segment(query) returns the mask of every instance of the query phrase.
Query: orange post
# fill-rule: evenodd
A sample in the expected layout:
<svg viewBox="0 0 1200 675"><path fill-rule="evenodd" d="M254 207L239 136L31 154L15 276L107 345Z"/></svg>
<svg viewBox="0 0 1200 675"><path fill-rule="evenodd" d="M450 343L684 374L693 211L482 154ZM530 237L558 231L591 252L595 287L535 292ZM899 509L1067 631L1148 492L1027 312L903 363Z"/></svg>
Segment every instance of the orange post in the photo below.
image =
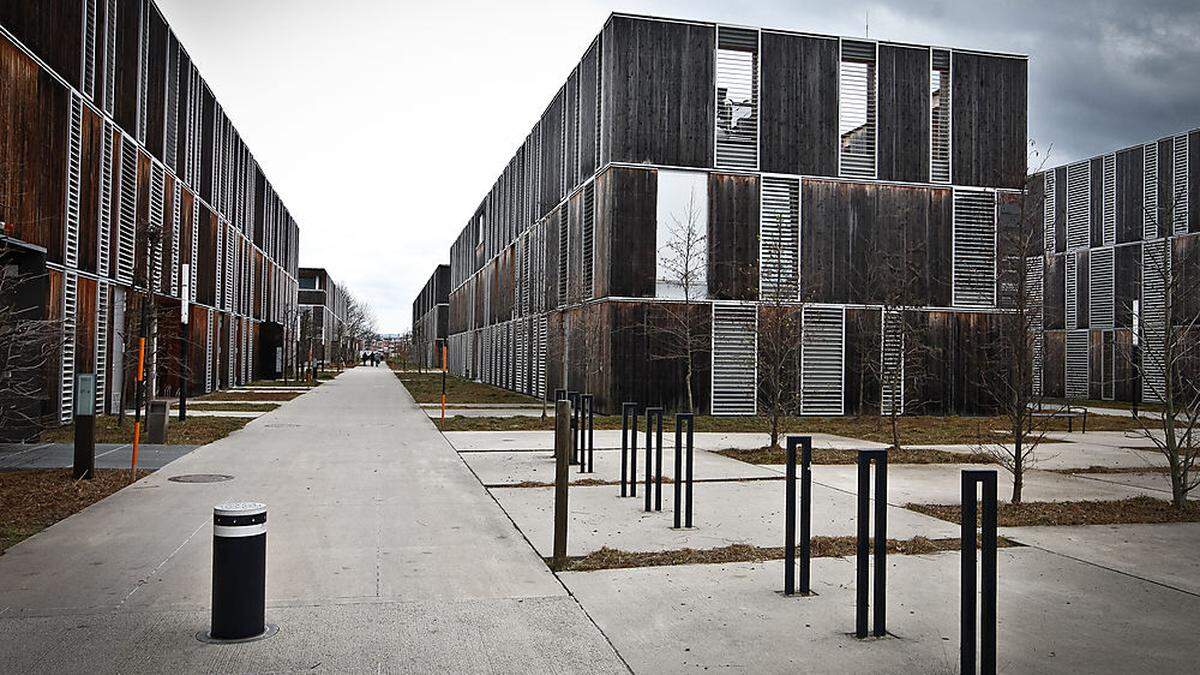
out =
<svg viewBox="0 0 1200 675"><path fill-rule="evenodd" d="M447 354L447 349L444 343L441 350L442 362L442 380L441 403L441 419L444 424L445 421L446 391Z"/></svg>
<svg viewBox="0 0 1200 675"><path fill-rule="evenodd" d="M136 479L136 472L140 439L140 404L140 397L138 403L139 409L135 418L133 443L131 463L131 480ZM144 380L145 337L139 338L139 351L137 377L135 386L140 389Z"/></svg>

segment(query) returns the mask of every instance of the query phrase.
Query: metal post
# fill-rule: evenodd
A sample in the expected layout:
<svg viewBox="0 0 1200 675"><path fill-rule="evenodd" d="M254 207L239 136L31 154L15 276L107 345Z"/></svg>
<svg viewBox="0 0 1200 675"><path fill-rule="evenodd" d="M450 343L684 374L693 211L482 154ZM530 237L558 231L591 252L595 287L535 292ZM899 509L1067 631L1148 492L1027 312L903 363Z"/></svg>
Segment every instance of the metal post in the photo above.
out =
<svg viewBox="0 0 1200 675"><path fill-rule="evenodd" d="M694 413L686 413L686 417L688 425L687 433L686 456L686 484L685 507L685 527L689 529L693 527L693 479L694 457Z"/></svg>
<svg viewBox="0 0 1200 675"><path fill-rule="evenodd" d="M553 564L557 570L565 563L567 546L569 464L571 448L571 429L570 420L572 412L571 403L566 400L557 400L556 404L555 417L556 430L555 439L556 477L555 486Z"/></svg>
<svg viewBox="0 0 1200 675"><path fill-rule="evenodd" d="M587 406L587 444L588 466L588 473L594 473L594 396L590 394L586 396Z"/></svg>
<svg viewBox="0 0 1200 675"><path fill-rule="evenodd" d="M90 480L94 477L95 455L95 373L80 373L75 376L74 425L74 449L73 476L74 480L85 479Z"/></svg>
<svg viewBox="0 0 1200 675"><path fill-rule="evenodd" d="M627 496L628 453L629 445L629 422L631 414L635 414L636 403L626 402L622 404L622 431L620 493L621 498ZM636 436L636 428L634 432Z"/></svg>
<svg viewBox="0 0 1200 675"><path fill-rule="evenodd" d="M961 672L975 673L976 635L976 560L977 484L982 485L981 583L979 643L980 657L980 672L986 675L996 673L997 581L996 567L997 525L997 472L993 470L963 470L961 478L961 492L962 514L960 528L961 555L960 646Z"/></svg>
<svg viewBox="0 0 1200 675"><path fill-rule="evenodd" d="M652 509L652 479L657 475L658 496L657 501L657 510L661 511L661 469L663 409L659 407L646 409L646 416L645 483L644 509L647 513ZM657 449L654 448L652 432L655 418L657 419ZM657 469L655 474L654 462L657 456Z"/></svg>
<svg viewBox="0 0 1200 675"><path fill-rule="evenodd" d="M265 622L266 544L267 506L256 502L229 502L213 507L213 555L211 625L208 633L197 636L209 641L242 641L266 636L270 629Z"/></svg>
<svg viewBox="0 0 1200 675"><path fill-rule="evenodd" d="M856 581L856 637L867 638L868 570L870 554L869 529L870 510L869 506L870 472L871 461L875 463L875 489L874 574L874 608L872 631L877 638L886 635L886 556L887 536L886 532L887 484L886 480L887 450L860 450L857 458L858 476Z"/></svg>
<svg viewBox="0 0 1200 675"><path fill-rule="evenodd" d="M578 453L578 419L579 397L578 392L567 391L566 399L571 403L570 422L570 441L571 445L570 458L570 464L575 465L579 464Z"/></svg>
<svg viewBox="0 0 1200 675"><path fill-rule="evenodd" d="M811 593L811 486L812 440L811 436L800 436L801 446L800 525L800 573L799 590L801 594L807 595Z"/></svg>
<svg viewBox="0 0 1200 675"><path fill-rule="evenodd" d="M638 413L636 407L632 410L632 424L630 437L631 441L630 458L630 470L629 477L630 497L637 497L637 461L638 417Z"/></svg>
<svg viewBox="0 0 1200 675"><path fill-rule="evenodd" d="M794 436L788 436L786 446L785 473L785 526L784 549L784 595L794 595L795 554L796 488L796 449L799 439Z"/></svg>
<svg viewBox="0 0 1200 675"><path fill-rule="evenodd" d="M656 436L656 450L655 493L655 512L661 512L662 508L663 440L663 412L660 408L657 413Z"/></svg>
<svg viewBox="0 0 1200 675"><path fill-rule="evenodd" d="M674 456L673 525L677 529L681 527L681 511L683 480L682 463L683 459L682 452L682 424L683 420L681 414L676 414L675 421Z"/></svg>

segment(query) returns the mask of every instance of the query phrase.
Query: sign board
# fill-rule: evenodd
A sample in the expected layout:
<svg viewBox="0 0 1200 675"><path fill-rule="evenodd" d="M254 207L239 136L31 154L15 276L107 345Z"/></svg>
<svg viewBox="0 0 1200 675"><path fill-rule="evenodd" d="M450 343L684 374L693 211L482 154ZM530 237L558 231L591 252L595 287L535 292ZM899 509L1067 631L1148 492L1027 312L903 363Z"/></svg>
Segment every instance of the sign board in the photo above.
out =
<svg viewBox="0 0 1200 675"><path fill-rule="evenodd" d="M190 264L185 263L181 265L182 290L181 295L181 322L188 325L189 319L189 303L191 292Z"/></svg>
<svg viewBox="0 0 1200 675"><path fill-rule="evenodd" d="M283 372L283 347L276 347L275 360L275 370L278 374Z"/></svg>
<svg viewBox="0 0 1200 675"><path fill-rule="evenodd" d="M1134 346L1139 346L1139 338L1141 329L1140 318L1140 305L1139 300L1134 300L1132 306L1132 324L1133 328L1132 335L1132 342Z"/></svg>
<svg viewBox="0 0 1200 675"><path fill-rule="evenodd" d="M74 414L78 416L95 416L95 411L96 390L95 373L80 373L76 375L75 385Z"/></svg>

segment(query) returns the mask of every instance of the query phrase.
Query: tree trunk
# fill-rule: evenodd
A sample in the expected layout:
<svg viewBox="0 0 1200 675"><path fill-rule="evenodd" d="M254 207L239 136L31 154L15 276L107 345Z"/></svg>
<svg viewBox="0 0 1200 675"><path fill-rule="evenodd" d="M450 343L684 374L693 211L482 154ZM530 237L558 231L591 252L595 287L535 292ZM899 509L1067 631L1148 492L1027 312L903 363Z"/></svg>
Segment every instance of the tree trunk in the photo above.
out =
<svg viewBox="0 0 1200 675"><path fill-rule="evenodd" d="M1021 503L1022 498L1024 459L1024 447L1021 427L1022 421L1018 416L1014 438L1014 451L1012 467L1013 479L1013 488L1012 492L1011 503L1016 504Z"/></svg>

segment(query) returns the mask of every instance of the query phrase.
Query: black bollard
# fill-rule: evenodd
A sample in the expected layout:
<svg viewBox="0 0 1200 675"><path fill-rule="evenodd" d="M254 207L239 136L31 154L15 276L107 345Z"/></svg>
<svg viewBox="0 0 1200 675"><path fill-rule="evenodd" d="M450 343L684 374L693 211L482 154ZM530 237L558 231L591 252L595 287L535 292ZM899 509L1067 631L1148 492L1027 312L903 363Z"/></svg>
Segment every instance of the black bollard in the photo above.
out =
<svg viewBox="0 0 1200 675"><path fill-rule="evenodd" d="M566 562L568 523L569 457L571 439L567 436L571 433L569 421L572 413L570 401L560 399L556 404L555 456L556 460L554 514L553 567L558 570Z"/></svg>
<svg viewBox="0 0 1200 675"><path fill-rule="evenodd" d="M963 470L961 479L962 516L961 521L961 596L960 639L961 673L974 673L976 650L976 553L977 485L982 485L982 523L981 542L982 556L980 614L980 673L987 675L996 673L997 581L997 472L993 470Z"/></svg>
<svg viewBox="0 0 1200 675"><path fill-rule="evenodd" d="M95 458L95 373L80 373L75 376L73 478L90 480L94 478Z"/></svg>
<svg viewBox="0 0 1200 675"><path fill-rule="evenodd" d="M694 456L694 413L686 413L688 424L686 446L685 519L685 527L689 529L693 527L693 490Z"/></svg>
<svg viewBox="0 0 1200 675"><path fill-rule="evenodd" d="M268 629L265 620L266 532L267 506L256 502L229 502L214 507L211 626L206 638L213 641L241 641L267 635Z"/></svg>
<svg viewBox="0 0 1200 675"><path fill-rule="evenodd" d="M637 444L638 434L638 413L635 407L632 415L630 462L629 484L630 490L630 497L637 497L637 478L637 452L638 448Z"/></svg>
<svg viewBox="0 0 1200 675"><path fill-rule="evenodd" d="M578 452L578 420L579 398L578 392L567 391L566 398L571 404L570 421L570 453L569 457L571 465L579 465Z"/></svg>
<svg viewBox="0 0 1200 675"><path fill-rule="evenodd" d="M674 528L681 528L681 500L684 490L684 482L686 478L686 522L689 529L692 525L692 477L694 416L690 413L680 413L676 415L675 436L675 455ZM685 421L687 425L686 458L687 465L686 474L682 470L684 459L684 447L682 430Z"/></svg>
<svg viewBox="0 0 1200 675"><path fill-rule="evenodd" d="M582 420L585 424L581 425L581 438L586 439L586 452L587 468L586 473L594 473L594 396L589 394L582 397L582 402L586 409ZM586 433L582 430L585 425Z"/></svg>
<svg viewBox="0 0 1200 675"><path fill-rule="evenodd" d="M620 492L621 497L627 497L628 452L629 448L629 422L631 415L636 419L636 403L625 402L622 406L622 430L621 463ZM636 437L636 424L633 432Z"/></svg>
<svg viewBox="0 0 1200 675"><path fill-rule="evenodd" d="M663 408L647 408L645 412L646 418L645 481L644 510L648 513L652 509L652 491L654 475L654 460L657 456L657 465L658 506L657 510L661 510L661 469L663 412ZM655 454L652 433L655 418L657 421L657 451Z"/></svg>
<svg viewBox="0 0 1200 675"><path fill-rule="evenodd" d="M869 530L869 516L870 466L873 460L875 467L874 589L874 600L872 634L879 638L886 634L886 536L887 450L859 450L858 457L857 547L856 566L856 638L867 638L868 584L868 570L870 553Z"/></svg>
<svg viewBox="0 0 1200 675"><path fill-rule="evenodd" d="M789 596L794 594L795 572L796 474L796 448L799 438L790 435L787 439L785 463L785 500L784 577L784 595Z"/></svg>
<svg viewBox="0 0 1200 675"><path fill-rule="evenodd" d="M565 400L567 396L567 392L566 389L556 388L554 396L554 402L561 400Z"/></svg>
<svg viewBox="0 0 1200 675"><path fill-rule="evenodd" d="M801 443L800 526L800 569L799 592L804 595L811 595L811 493L812 477L811 473L812 455L812 436L803 436L799 438Z"/></svg>

